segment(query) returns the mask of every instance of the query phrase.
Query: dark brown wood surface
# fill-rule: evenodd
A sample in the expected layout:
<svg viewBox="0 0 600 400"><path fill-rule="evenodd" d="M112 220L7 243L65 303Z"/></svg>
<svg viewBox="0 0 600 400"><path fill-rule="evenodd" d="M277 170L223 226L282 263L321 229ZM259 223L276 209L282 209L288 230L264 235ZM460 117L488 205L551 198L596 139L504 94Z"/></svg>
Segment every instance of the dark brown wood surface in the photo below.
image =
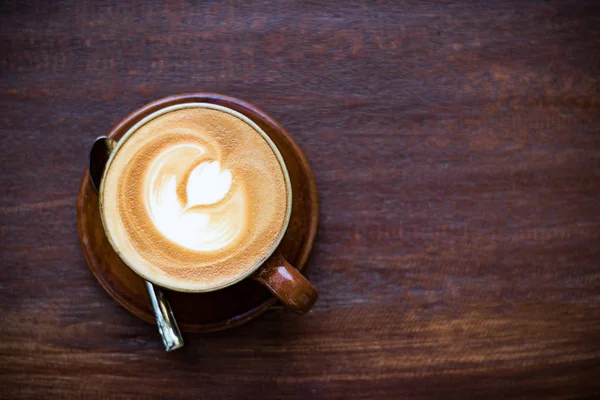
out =
<svg viewBox="0 0 600 400"><path fill-rule="evenodd" d="M4 1L0 6L0 219L0 396L7 398L195 398L326 399L519 397L586 398L600 395L600 5L593 1L416 1L278 2L217 1L194 4L183 1L144 1L114 4L92 0L73 3ZM244 326L224 332L186 335L186 349L172 353L163 352L155 327L138 319L115 303L97 283L87 267L79 246L75 208L78 188L93 137L105 134L128 113L151 101L171 94L198 91L218 92L251 101L284 125L303 149L315 173L321 208L319 232L306 272L321 294L313 311L304 317L273 310Z"/></svg>

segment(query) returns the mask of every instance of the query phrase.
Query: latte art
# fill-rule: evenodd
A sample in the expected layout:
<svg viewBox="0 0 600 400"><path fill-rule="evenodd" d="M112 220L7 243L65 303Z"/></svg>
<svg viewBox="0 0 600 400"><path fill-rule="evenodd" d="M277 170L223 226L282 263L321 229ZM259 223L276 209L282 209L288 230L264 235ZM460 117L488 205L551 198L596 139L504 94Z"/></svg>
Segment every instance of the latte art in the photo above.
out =
<svg viewBox="0 0 600 400"><path fill-rule="evenodd" d="M236 116L220 110L195 107L174 110L152 119L139 127L119 144L104 176L101 211L104 225L111 243L125 263L137 273L156 283L179 290L199 291L216 289L238 279L256 266L278 242L285 227L290 212L288 179L277 155L264 137L251 125Z"/></svg>
<svg viewBox="0 0 600 400"><path fill-rule="evenodd" d="M196 153L199 158L207 152L202 147L193 145L183 145L170 148L163 152L150 167L148 175L149 187L144 202L152 221L160 233L173 242L191 250L202 251L213 251L222 249L233 242L240 234L246 220L246 200L243 193L239 188L232 190L232 174L230 170L221 171L220 161L204 161L195 166L187 177L186 192L187 198L185 202L178 198L177 189L177 182L183 180L186 175L180 176L173 172L180 163L184 164L187 159L186 155Z"/></svg>

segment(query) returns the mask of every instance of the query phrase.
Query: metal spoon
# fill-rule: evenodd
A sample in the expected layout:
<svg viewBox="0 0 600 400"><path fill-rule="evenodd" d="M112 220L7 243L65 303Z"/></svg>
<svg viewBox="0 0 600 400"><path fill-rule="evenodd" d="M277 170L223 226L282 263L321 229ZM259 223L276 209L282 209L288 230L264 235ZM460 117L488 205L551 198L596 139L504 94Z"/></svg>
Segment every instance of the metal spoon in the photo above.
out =
<svg viewBox="0 0 600 400"><path fill-rule="evenodd" d="M169 303L163 291L158 287L154 286L151 282L145 281L148 292L156 319L158 328L166 351L176 350L185 344ZM116 141L107 137L98 137L95 141L90 152L89 159L89 172L92 185L96 191L99 191L101 181L106 164L112 151L116 145Z"/></svg>

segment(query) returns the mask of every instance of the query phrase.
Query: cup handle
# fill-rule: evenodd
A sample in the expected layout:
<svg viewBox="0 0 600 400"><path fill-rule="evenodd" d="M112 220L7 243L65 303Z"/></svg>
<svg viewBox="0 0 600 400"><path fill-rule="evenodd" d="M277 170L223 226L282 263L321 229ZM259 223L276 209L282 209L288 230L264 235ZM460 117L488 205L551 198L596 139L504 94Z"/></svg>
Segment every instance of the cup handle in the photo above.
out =
<svg viewBox="0 0 600 400"><path fill-rule="evenodd" d="M269 290L290 310L298 314L306 314L312 307L316 301L318 296L318 291L298 270L288 263L279 251L276 251L259 269L251 278L259 282Z"/></svg>

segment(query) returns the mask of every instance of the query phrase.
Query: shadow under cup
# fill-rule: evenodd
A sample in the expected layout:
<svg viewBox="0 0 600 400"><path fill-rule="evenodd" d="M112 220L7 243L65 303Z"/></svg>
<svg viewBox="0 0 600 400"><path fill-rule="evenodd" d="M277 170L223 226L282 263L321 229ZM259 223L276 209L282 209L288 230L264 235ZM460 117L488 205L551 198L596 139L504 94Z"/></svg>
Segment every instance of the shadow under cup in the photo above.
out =
<svg viewBox="0 0 600 400"><path fill-rule="evenodd" d="M115 236L107 226L105 214L101 211L102 224L106 235L114 250L128 267L143 278L153 283L175 291L197 293L218 290L232 285L248 277L258 281L270 291L288 308L298 314L304 314L310 310L317 299L318 293L316 289L298 270L289 264L277 248L286 231L290 218L292 203L292 192L289 175L284 161L277 147L265 132L248 117L232 109L219 105L207 103L185 103L170 106L160 109L145 117L128 130L111 153L105 169L99 195L101 210L105 195L105 179L122 145L144 125L155 118L173 111L191 108L205 108L225 112L238 118L253 128L267 143L277 158L283 172L286 187L287 205L284 224L275 241L253 266L234 279L223 284L200 288L180 287L175 287L160 279L147 274L144 270L137 268L134 260L128 260L127 256L122 252Z"/></svg>

